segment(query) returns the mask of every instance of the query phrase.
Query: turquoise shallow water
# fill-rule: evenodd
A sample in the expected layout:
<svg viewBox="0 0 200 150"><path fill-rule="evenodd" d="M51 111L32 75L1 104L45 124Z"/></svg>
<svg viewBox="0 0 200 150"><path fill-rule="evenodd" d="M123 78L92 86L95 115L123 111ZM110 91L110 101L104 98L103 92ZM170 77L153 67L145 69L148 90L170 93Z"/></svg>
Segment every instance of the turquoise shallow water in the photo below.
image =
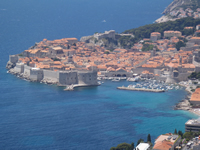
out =
<svg viewBox="0 0 200 150"><path fill-rule="evenodd" d="M82 36L113 29L119 32L138 26L152 23L156 19L161 16L161 13L172 0L153 0L149 1L145 0L138 1L134 0L102 0L100 1L88 0L22 0L18 1L12 0L1 0L0 4L0 87L0 149L60 149L68 149L72 150L81 149L94 150L103 149L107 150L111 147L123 142L136 142L140 138L146 138L149 132L154 140L160 133L173 132L175 128L184 131L184 124L187 120L197 116L187 112L181 111L173 111L172 106L185 97L186 92L182 90L159 93L138 92L130 91L121 91L116 89L117 86L130 84L124 81L116 82L107 81L99 87L83 88L79 88L71 92L65 92L62 88L51 85L27 82L7 73L5 67L9 54L15 54L21 52L37 42L45 38L52 40L57 38L72 37L80 38ZM101 22L106 19L105 23Z"/></svg>

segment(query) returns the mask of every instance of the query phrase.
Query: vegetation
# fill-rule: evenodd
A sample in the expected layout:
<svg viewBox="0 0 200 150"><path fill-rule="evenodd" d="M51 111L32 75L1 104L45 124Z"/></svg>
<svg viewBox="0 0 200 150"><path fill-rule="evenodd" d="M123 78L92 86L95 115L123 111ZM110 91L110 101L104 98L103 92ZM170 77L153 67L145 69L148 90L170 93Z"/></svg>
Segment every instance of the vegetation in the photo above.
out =
<svg viewBox="0 0 200 150"><path fill-rule="evenodd" d="M111 38L105 37L107 38L102 38L103 44L103 46L107 48L108 49L113 49L114 46L115 48L118 44L118 41Z"/></svg>
<svg viewBox="0 0 200 150"><path fill-rule="evenodd" d="M151 143L151 137L149 133L147 137L147 142Z"/></svg>
<svg viewBox="0 0 200 150"><path fill-rule="evenodd" d="M200 135L200 131L198 132L185 132L183 135L183 132L179 130L178 133L176 129L175 128L174 133L175 134L179 135L180 136L176 139L175 143L179 138L183 138L187 140L185 141L188 141L194 138L195 137L199 136ZM127 143L120 143L122 144L118 144L117 147L113 147L109 149L111 150L133 150L134 148L134 143L129 144ZM150 134L148 134L147 139L147 143L149 143L152 149L152 145L153 146L151 142L151 138ZM139 139L137 143L137 145L138 145L143 142L145 141L143 139Z"/></svg>
<svg viewBox="0 0 200 150"><path fill-rule="evenodd" d="M138 146L140 143L144 143L144 140L140 138L137 143Z"/></svg>
<svg viewBox="0 0 200 150"><path fill-rule="evenodd" d="M188 36L189 35L193 35L195 31L194 29L196 29L194 28L192 29L184 29L182 32L182 34Z"/></svg>
<svg viewBox="0 0 200 150"><path fill-rule="evenodd" d="M178 132L178 136L179 134L182 138L183 136L183 132L179 130Z"/></svg>
<svg viewBox="0 0 200 150"><path fill-rule="evenodd" d="M185 47L187 45L182 41L180 41L176 43L176 49L179 51L181 47Z"/></svg>
<svg viewBox="0 0 200 150"><path fill-rule="evenodd" d="M22 53L17 56L19 56L23 57L23 54Z"/></svg>
<svg viewBox="0 0 200 150"><path fill-rule="evenodd" d="M190 76L187 77L190 79L200 79L200 72L192 72Z"/></svg>
<svg viewBox="0 0 200 150"><path fill-rule="evenodd" d="M60 61L60 59L59 59L55 57L56 58L51 59L54 61Z"/></svg>
<svg viewBox="0 0 200 150"><path fill-rule="evenodd" d="M142 51L146 51L153 50L154 46L155 45L149 44L145 44L147 43L143 44Z"/></svg>
<svg viewBox="0 0 200 150"><path fill-rule="evenodd" d="M127 48L131 48L134 44L134 42L135 44L137 40L133 37L129 36L123 36L119 38L118 41L122 47Z"/></svg>
<svg viewBox="0 0 200 150"><path fill-rule="evenodd" d="M105 51L104 54L109 54L109 51Z"/></svg>
<svg viewBox="0 0 200 150"><path fill-rule="evenodd" d="M111 150L133 150L134 148L134 143L129 144L127 143L120 143L122 144L118 144L117 147L113 147L109 149Z"/></svg>
<svg viewBox="0 0 200 150"><path fill-rule="evenodd" d="M189 35L194 33L194 30L187 30L183 28L186 27L194 27L195 30L196 25L200 24L200 19L195 19L191 17L188 17L186 18L179 19L175 21L170 21L162 23L156 24L157 23L147 25L132 29L124 31L123 33L129 33L134 35L135 36L134 38L130 36L122 36L118 41L122 47L127 48L129 48L133 46L134 44L135 43L143 39L144 38L149 38L151 33L153 32L157 32L161 33L161 34L163 38L164 31L173 30L179 31L183 33L183 35Z"/></svg>
<svg viewBox="0 0 200 150"><path fill-rule="evenodd" d="M196 137L200 135L200 131L198 132L186 132L183 134L183 138L184 138L188 141L195 137Z"/></svg>
<svg viewBox="0 0 200 150"><path fill-rule="evenodd" d="M113 147L109 149L111 150L133 150L134 148L134 143L132 142L131 144L125 143L118 144L117 147ZM150 134L148 134L147 139L147 143L151 144L150 145L151 148L153 145L151 142L151 138ZM137 143L138 146L140 143L144 143L144 140L140 138Z"/></svg>
<svg viewBox="0 0 200 150"><path fill-rule="evenodd" d="M177 130L175 128L174 134L177 134Z"/></svg>

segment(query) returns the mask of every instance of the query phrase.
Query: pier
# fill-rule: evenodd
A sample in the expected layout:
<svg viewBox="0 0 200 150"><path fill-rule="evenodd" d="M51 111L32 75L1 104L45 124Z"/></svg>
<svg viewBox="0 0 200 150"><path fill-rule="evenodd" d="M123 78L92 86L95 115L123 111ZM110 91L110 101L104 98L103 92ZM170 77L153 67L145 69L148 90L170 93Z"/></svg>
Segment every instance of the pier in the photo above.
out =
<svg viewBox="0 0 200 150"><path fill-rule="evenodd" d="M165 90L155 89L151 89L141 88L127 87L121 86L123 87L117 87L117 89L124 90L128 90L139 91L152 92L165 92Z"/></svg>

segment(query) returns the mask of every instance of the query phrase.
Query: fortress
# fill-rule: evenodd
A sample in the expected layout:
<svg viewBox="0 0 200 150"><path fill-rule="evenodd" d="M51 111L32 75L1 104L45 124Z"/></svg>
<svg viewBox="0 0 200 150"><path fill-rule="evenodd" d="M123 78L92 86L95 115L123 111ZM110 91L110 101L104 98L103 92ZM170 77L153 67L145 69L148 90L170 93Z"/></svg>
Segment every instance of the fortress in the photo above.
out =
<svg viewBox="0 0 200 150"><path fill-rule="evenodd" d="M98 85L97 80L97 71L90 71L81 70L59 71L50 70L32 67L20 62L18 62L18 56L16 55L10 55L8 64L14 64L15 66L10 68L9 72L17 75L23 78L33 81L38 82L42 82L47 83L56 84L60 86L74 85L79 86L93 86Z"/></svg>

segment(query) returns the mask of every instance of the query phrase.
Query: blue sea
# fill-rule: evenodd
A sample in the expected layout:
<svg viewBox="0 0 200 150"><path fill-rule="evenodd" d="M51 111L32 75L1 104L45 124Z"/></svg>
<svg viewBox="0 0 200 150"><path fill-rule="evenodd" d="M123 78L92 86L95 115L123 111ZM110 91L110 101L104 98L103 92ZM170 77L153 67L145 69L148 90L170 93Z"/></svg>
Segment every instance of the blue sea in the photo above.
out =
<svg viewBox="0 0 200 150"><path fill-rule="evenodd" d="M90 150L109 150L111 147L123 142L131 143L132 141L136 144L138 139L142 138L146 141L148 134L151 134L152 142L158 135L170 132L174 132L175 129L184 131L184 123L189 119L198 117L186 111L174 111L173 106L185 97L187 93L183 90L174 90L163 93L156 93L129 91L121 91L116 89L117 86L130 84L125 81L116 82L106 81L102 85L97 87L79 88L74 91L63 91L63 89L54 85L47 85L25 81L7 73L5 67L10 54L15 54L19 53L45 38L51 40L68 37L75 37L79 39L83 36L91 35L95 32L102 32L112 29L120 33L125 30L153 23L156 19L160 17L166 6L170 4L172 0L104 0L18 0L1 0L0 3L0 149L7 150L27 150L31 149L50 150L75 150L79 149Z"/></svg>

